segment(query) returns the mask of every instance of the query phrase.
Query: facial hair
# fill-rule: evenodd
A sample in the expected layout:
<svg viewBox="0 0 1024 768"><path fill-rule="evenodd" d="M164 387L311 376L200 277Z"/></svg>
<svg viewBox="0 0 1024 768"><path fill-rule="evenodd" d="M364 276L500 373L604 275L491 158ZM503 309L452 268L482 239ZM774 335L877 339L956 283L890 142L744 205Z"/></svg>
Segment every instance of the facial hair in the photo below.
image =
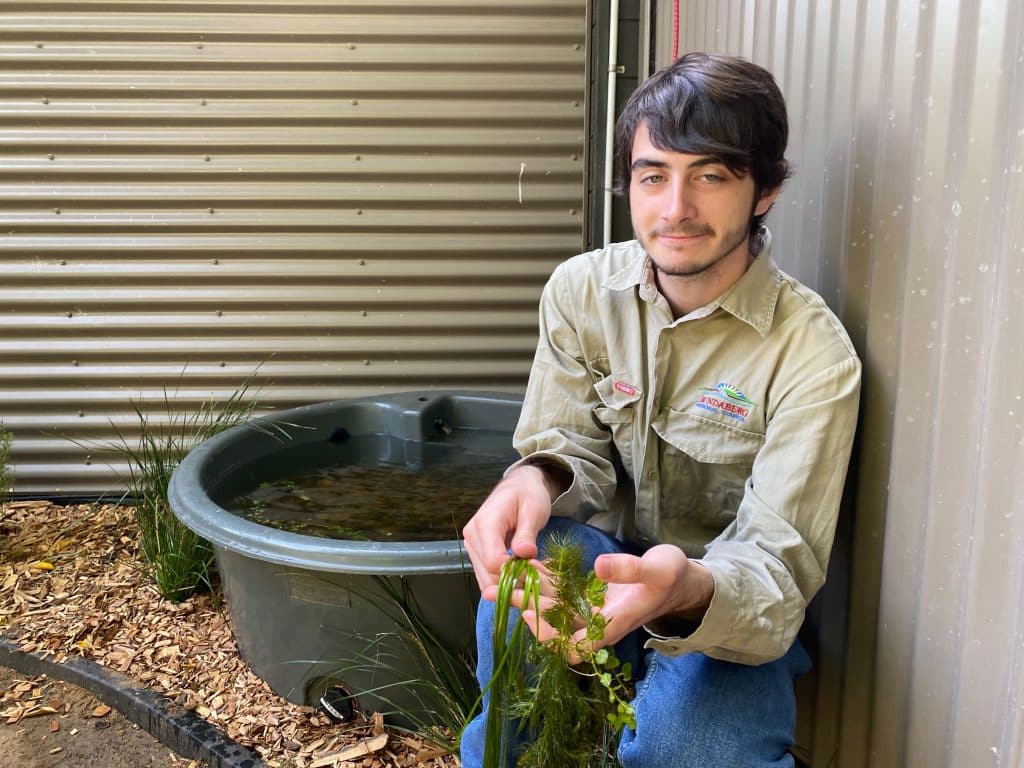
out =
<svg viewBox="0 0 1024 768"><path fill-rule="evenodd" d="M652 257L651 261L657 272L663 275L675 277L695 277L709 272L716 267L720 261L729 255L744 242L749 232L748 227L734 232L727 233L727 240L721 251L717 253L706 263L694 264L677 267L659 264ZM713 239L718 234L708 222L703 224L685 224L675 227L660 227L653 230L648 234L647 242L663 235L688 236L696 236L703 235Z"/></svg>

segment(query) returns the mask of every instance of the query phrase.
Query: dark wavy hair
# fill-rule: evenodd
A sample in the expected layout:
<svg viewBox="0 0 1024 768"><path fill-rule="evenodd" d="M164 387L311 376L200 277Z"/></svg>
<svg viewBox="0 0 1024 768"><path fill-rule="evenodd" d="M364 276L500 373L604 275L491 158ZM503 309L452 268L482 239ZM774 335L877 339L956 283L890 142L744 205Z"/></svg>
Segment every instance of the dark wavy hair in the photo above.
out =
<svg viewBox="0 0 1024 768"><path fill-rule="evenodd" d="M638 126L645 124L652 143L661 150L718 157L734 173L752 176L758 193L775 188L791 175L791 166L784 156L788 138L788 125L785 101L771 73L759 66L737 57L698 52L685 54L644 81L628 100L615 125L615 148L617 175L614 191L625 196L630 184L633 143ZM764 217L752 217L751 232L756 232Z"/></svg>

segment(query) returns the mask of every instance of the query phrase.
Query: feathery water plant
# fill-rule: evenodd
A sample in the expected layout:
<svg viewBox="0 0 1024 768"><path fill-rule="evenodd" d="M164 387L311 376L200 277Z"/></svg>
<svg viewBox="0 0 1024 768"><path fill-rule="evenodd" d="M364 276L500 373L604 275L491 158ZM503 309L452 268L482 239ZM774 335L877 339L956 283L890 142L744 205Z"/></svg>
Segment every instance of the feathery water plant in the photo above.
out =
<svg viewBox="0 0 1024 768"><path fill-rule="evenodd" d="M621 665L611 648L592 648L603 637L606 622L603 614L592 609L602 607L607 584L582 569L581 547L562 537L552 537L547 546L549 556L545 561L555 593L552 606L539 611L539 576L533 565L513 557L501 571L494 636L495 672L488 687L490 695L484 763L485 768L502 768L507 764L509 743L513 739L511 720L519 721L517 734L524 731L528 740L516 763L519 768L579 768L610 764L619 733L624 726L635 727L635 715L629 700L630 664ZM541 644L523 632L526 623L517 621L507 645L502 642L508 632L507 623L510 594L521 577L524 584L524 605L531 606L558 634ZM581 626L586 628L586 639L579 642L572 637ZM571 666L568 659L574 653L582 662Z"/></svg>

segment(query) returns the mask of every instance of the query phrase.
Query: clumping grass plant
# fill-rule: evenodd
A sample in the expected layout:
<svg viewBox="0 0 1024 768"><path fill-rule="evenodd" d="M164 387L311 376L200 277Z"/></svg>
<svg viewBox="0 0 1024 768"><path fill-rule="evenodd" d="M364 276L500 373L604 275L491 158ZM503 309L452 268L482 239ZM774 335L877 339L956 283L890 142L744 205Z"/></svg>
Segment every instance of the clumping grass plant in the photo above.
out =
<svg viewBox="0 0 1024 768"><path fill-rule="evenodd" d="M630 702L630 664L620 664L611 648L592 649L603 636L606 622L602 614L592 609L603 606L607 584L582 570L582 549L567 539L555 537L549 544L549 556L545 561L555 592L552 606L540 610L540 575L530 562L515 558L507 561L500 576L493 641L495 668L487 689L490 695L483 768L504 768L513 741L525 734L527 743L517 762L518 768L587 768L614 764L614 749L623 726L635 727L635 715ZM518 620L509 633L508 622L510 601L517 584L523 589L525 604L557 631L557 636L540 644L522 622ZM572 637L580 626L586 627L586 640L579 642ZM582 661L572 666L568 660L574 652Z"/></svg>
<svg viewBox="0 0 1024 768"><path fill-rule="evenodd" d="M10 491L13 485L13 475L9 466L10 449L12 441L12 434L6 430L2 421L0 421L0 501L1 503Z"/></svg>
<svg viewBox="0 0 1024 768"><path fill-rule="evenodd" d="M167 496L168 484L174 470L189 451L214 435L251 419L257 406L257 393L251 393L254 372L225 400L208 399L193 413L185 413L165 387L158 421L143 408L143 403L132 400L131 407L136 417L139 433L137 441L113 424L116 440L105 447L120 454L127 462L128 476L122 478L134 503L136 519L140 530L140 547L148 570L161 595L168 600L179 602L202 590L210 590L214 556L211 544L181 523L170 508Z"/></svg>

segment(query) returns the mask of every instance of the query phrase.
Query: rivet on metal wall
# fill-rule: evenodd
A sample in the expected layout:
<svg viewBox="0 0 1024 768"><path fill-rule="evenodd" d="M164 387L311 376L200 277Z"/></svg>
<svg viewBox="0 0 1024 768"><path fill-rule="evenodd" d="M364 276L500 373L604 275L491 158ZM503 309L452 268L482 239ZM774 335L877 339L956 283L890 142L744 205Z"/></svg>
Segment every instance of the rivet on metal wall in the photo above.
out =
<svg viewBox="0 0 1024 768"><path fill-rule="evenodd" d="M203 159L204 159L205 162L210 162L211 158L209 155L204 155Z"/></svg>
<svg viewBox="0 0 1024 768"><path fill-rule="evenodd" d="M356 212L355 210L356 215L361 215L363 214L363 210L361 209L356 209Z"/></svg>
<svg viewBox="0 0 1024 768"><path fill-rule="evenodd" d="M226 362L224 361L222 361L219 363L219 367L223 368L226 367Z"/></svg>
<svg viewBox="0 0 1024 768"><path fill-rule="evenodd" d="M51 161L55 160L55 156L53 153L49 153L48 155L48 159Z"/></svg>
<svg viewBox="0 0 1024 768"><path fill-rule="evenodd" d="M214 265L218 265L219 263L219 259L215 258L211 260L211 263Z"/></svg>
<svg viewBox="0 0 1024 768"><path fill-rule="evenodd" d="M49 99L46 97L42 97L41 101L42 101L43 104L49 104Z"/></svg>
<svg viewBox="0 0 1024 768"><path fill-rule="evenodd" d="M224 313L220 310L216 310L215 314L216 314L217 317L221 317L223 314Z"/></svg>
<svg viewBox="0 0 1024 768"><path fill-rule="evenodd" d="M581 48L581 44L579 43L574 43L573 45L573 49L576 50L580 50Z"/></svg>
<svg viewBox="0 0 1024 768"><path fill-rule="evenodd" d="M61 209L59 208L54 208L54 213L59 215L60 213L61 215Z"/></svg>
<svg viewBox="0 0 1024 768"><path fill-rule="evenodd" d="M357 99L353 99L352 98L351 103L353 106L357 106L359 103Z"/></svg>
<svg viewBox="0 0 1024 768"><path fill-rule="evenodd" d="M208 210L209 214L213 214L215 213L215 209L212 207L211 206Z"/></svg>
<svg viewBox="0 0 1024 768"><path fill-rule="evenodd" d="M353 43L349 43L347 47L351 50L354 50L356 47L357 46Z"/></svg>
<svg viewBox="0 0 1024 768"><path fill-rule="evenodd" d="M68 264L67 263L66 259L62 259L59 261L59 265L61 266L65 266Z"/></svg>
<svg viewBox="0 0 1024 768"><path fill-rule="evenodd" d="M370 365L370 361L365 359L361 362L364 366L368 366Z"/></svg>
<svg viewBox="0 0 1024 768"><path fill-rule="evenodd" d="M71 311L67 311L65 315L69 318L73 317L73 312Z"/></svg>
<svg viewBox="0 0 1024 768"><path fill-rule="evenodd" d="M366 263L365 259L359 259L358 263L362 266L366 264Z"/></svg>
<svg viewBox="0 0 1024 768"><path fill-rule="evenodd" d="M198 49L203 49L204 46L202 42L199 42L194 46Z"/></svg>
<svg viewBox="0 0 1024 768"><path fill-rule="evenodd" d="M71 362L72 366L75 367L79 366L79 362L77 359L73 359Z"/></svg>
<svg viewBox="0 0 1024 768"><path fill-rule="evenodd" d="M36 48L42 49L44 46L45 45L41 42L36 42L35 45Z"/></svg>
<svg viewBox="0 0 1024 768"><path fill-rule="evenodd" d="M361 155L357 154L353 156L353 159L356 161L360 161L361 159Z"/></svg>
<svg viewBox="0 0 1024 768"><path fill-rule="evenodd" d="M205 106L207 105L207 101L204 97L203 99L200 99L200 106Z"/></svg>
<svg viewBox="0 0 1024 768"><path fill-rule="evenodd" d="M84 464L87 465L87 466L92 464L91 458L87 458L84 460Z"/></svg>
<svg viewBox="0 0 1024 768"><path fill-rule="evenodd" d="M576 213L576 209L574 208L570 208L568 212L571 215L575 215Z"/></svg>
<svg viewBox="0 0 1024 768"><path fill-rule="evenodd" d="M78 417L83 418L85 415L84 411L80 410L77 413Z"/></svg>
<svg viewBox="0 0 1024 768"><path fill-rule="evenodd" d="M573 107L579 107L580 105L580 101L576 100L574 101L573 102Z"/></svg>
<svg viewBox="0 0 1024 768"><path fill-rule="evenodd" d="M363 317L367 316L367 312L366 310L362 310L360 313Z"/></svg>

